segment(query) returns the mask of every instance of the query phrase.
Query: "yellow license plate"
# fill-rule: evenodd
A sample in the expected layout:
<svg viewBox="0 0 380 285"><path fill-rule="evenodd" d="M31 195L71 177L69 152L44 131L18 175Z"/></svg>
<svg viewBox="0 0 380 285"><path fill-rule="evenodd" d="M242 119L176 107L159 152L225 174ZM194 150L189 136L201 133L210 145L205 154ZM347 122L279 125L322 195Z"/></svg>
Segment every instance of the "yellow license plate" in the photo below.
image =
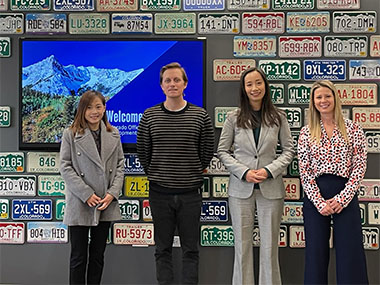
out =
<svg viewBox="0 0 380 285"><path fill-rule="evenodd" d="M148 197L149 195L149 182L146 176L126 176L125 179L125 196L130 197Z"/></svg>

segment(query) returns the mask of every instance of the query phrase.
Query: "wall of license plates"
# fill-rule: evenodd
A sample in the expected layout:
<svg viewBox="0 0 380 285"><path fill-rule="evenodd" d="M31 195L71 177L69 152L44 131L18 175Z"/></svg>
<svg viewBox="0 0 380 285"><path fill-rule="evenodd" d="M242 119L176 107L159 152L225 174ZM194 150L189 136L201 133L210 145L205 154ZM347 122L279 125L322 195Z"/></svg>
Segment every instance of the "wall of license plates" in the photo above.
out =
<svg viewBox="0 0 380 285"><path fill-rule="evenodd" d="M55 152L18 151L17 136L19 37L28 36L52 35L56 37L95 37L116 38L131 37L192 38L199 36L207 38L207 110L214 121L217 143L227 112L237 107L240 74L250 66L260 66L270 79L272 101L286 112L296 146L300 129L306 122L311 84L317 79L328 79L335 82L343 104L344 116L358 123L364 128L368 144L368 170L359 191L359 196L363 229L363 241L366 251L370 283L379 284L380 170L380 112L379 95L380 69L379 0L371 0L38 0L0 0L0 253L0 283L63 283L67 281L68 229L62 222L65 208L65 184L59 174L59 154ZM154 232L148 198L149 184L135 153L125 153L125 182L119 203L123 219L113 224L109 237L104 278L104 283L153 283L155 279L153 258ZM200 283L229 283L231 279L234 237L229 217L227 200L228 172L215 155L208 168L204 180L200 235L201 256ZM279 241L283 282L291 284L302 283L303 249L305 245L301 200L303 196L296 156L284 174L286 197ZM256 226L252 240L256 255L260 240L260 233ZM180 247L180 242L177 236L172 247ZM180 258L175 250L175 259ZM26 274L18 274L21 269Z"/></svg>

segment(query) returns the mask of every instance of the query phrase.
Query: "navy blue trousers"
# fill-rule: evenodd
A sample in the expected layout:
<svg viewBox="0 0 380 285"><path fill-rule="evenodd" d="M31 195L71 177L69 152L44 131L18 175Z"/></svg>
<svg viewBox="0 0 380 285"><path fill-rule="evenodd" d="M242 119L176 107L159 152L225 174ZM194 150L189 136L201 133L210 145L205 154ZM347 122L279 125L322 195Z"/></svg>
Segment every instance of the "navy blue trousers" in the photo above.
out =
<svg viewBox="0 0 380 285"><path fill-rule="evenodd" d="M304 224L306 242L305 257L305 267L304 284L328 284L329 247L330 227L333 226L333 238L336 255L336 278L337 284L368 284L366 261L362 240L362 231L359 204L356 194L353 199L345 209L341 213L328 216L324 216L320 214L310 200L305 195L303 208ZM348 179L329 174L324 174L316 180L322 196L327 200L333 197L343 190Z"/></svg>

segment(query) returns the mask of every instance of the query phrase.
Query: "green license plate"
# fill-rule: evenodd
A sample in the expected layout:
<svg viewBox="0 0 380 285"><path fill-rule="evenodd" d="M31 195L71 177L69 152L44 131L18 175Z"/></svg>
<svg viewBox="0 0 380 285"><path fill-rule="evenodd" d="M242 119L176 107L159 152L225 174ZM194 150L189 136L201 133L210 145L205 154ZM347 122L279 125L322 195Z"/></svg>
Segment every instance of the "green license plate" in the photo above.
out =
<svg viewBox="0 0 380 285"><path fill-rule="evenodd" d="M209 198L210 196L210 178L208 177L204 177L204 179L203 184L201 189L202 193L202 198Z"/></svg>
<svg viewBox="0 0 380 285"><path fill-rule="evenodd" d="M7 199L0 199L0 219L8 219L9 217L9 200Z"/></svg>
<svg viewBox="0 0 380 285"><path fill-rule="evenodd" d="M284 84L270 84L271 99L272 99L273 104L284 104Z"/></svg>
<svg viewBox="0 0 380 285"><path fill-rule="evenodd" d="M214 118L215 122L214 123L215 128L222 128L223 126L228 113L238 108L236 107L215 107L214 112Z"/></svg>
<svg viewBox="0 0 380 285"><path fill-rule="evenodd" d="M140 216L140 208L139 201L137 200L119 200L119 205L122 218L122 220L139 220Z"/></svg>
<svg viewBox="0 0 380 285"><path fill-rule="evenodd" d="M140 10L144 11L157 10L180 10L181 6L180 4L180 0L140 0Z"/></svg>
<svg viewBox="0 0 380 285"><path fill-rule="evenodd" d="M0 106L0 127L8 127L10 126L11 116L11 112L10 107L6 106ZM1 42L0 44L0 50L1 48Z"/></svg>
<svg viewBox="0 0 380 285"><path fill-rule="evenodd" d="M50 0L11 0L11 10L15 11L16 10L39 10L43 11L46 10L50 10L50 5L51 7Z"/></svg>
<svg viewBox="0 0 380 285"><path fill-rule="evenodd" d="M228 225L219 226L217 225L202 225L201 228L201 246L233 246L234 244L234 236L232 226Z"/></svg>
<svg viewBox="0 0 380 285"><path fill-rule="evenodd" d="M60 175L39 175L38 180L38 195L41 196L64 196L65 190L65 183L63 179Z"/></svg>
<svg viewBox="0 0 380 285"><path fill-rule="evenodd" d="M20 152L18 153L0 153L0 172L23 172L25 168L25 164L24 153Z"/></svg>
<svg viewBox="0 0 380 285"><path fill-rule="evenodd" d="M10 57L11 53L11 41L9 37L0 37L0 57ZM2 108L4 108L3 106ZM1 117L0 119L1 121Z"/></svg>
<svg viewBox="0 0 380 285"><path fill-rule="evenodd" d="M56 219L59 220L63 220L65 207L65 200L63 199L57 199L56 202Z"/></svg>
<svg viewBox="0 0 380 285"><path fill-rule="evenodd" d="M259 67L264 71L267 76L268 80L301 80L301 64L299 60L259 60Z"/></svg>
<svg viewBox="0 0 380 285"><path fill-rule="evenodd" d="M296 156L289 165L288 167L288 171L289 175L294 176L298 176L300 175L299 170L298 158Z"/></svg>
<svg viewBox="0 0 380 285"><path fill-rule="evenodd" d="M308 105L310 101L310 96L311 88L312 84L289 84L288 87L288 104L304 104Z"/></svg>

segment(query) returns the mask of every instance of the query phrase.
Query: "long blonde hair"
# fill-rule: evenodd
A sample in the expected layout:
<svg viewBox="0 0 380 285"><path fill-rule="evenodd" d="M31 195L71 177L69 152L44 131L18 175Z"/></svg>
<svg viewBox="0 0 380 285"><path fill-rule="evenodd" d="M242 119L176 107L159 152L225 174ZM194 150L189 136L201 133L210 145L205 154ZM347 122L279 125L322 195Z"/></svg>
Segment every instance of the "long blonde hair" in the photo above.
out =
<svg viewBox="0 0 380 285"><path fill-rule="evenodd" d="M308 119L311 138L313 140L317 143L319 143L321 137L320 112L316 109L315 104L314 96L315 92L318 88L325 87L331 90L334 97L334 121L346 142L349 141L345 124L344 119L342 113L341 102L336 88L332 82L328 80L320 80L322 81L317 81L312 85L311 90L309 108Z"/></svg>

